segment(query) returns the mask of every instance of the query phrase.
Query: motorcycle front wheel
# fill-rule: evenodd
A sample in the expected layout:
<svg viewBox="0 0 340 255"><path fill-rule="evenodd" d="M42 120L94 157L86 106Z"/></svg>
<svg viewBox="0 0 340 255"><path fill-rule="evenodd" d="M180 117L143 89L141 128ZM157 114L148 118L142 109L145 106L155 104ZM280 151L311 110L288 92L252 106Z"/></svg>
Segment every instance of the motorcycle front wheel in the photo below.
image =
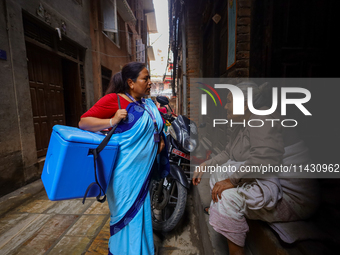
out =
<svg viewBox="0 0 340 255"><path fill-rule="evenodd" d="M184 214L187 197L187 189L181 185L178 181L170 177L171 178L162 179L161 183L158 181L152 181L151 186L150 192L151 200L151 209L152 221L153 229L157 231L168 232L174 229L177 225ZM156 192L160 187L161 184L161 192ZM159 196L156 194L160 194Z"/></svg>

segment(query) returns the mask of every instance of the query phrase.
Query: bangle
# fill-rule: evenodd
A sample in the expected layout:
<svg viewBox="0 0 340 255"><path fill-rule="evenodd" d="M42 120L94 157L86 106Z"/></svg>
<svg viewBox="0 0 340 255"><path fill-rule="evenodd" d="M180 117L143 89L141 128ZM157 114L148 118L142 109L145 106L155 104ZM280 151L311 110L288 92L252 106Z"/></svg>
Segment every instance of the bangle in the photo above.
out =
<svg viewBox="0 0 340 255"><path fill-rule="evenodd" d="M110 120L110 126L113 127L112 122L112 117Z"/></svg>

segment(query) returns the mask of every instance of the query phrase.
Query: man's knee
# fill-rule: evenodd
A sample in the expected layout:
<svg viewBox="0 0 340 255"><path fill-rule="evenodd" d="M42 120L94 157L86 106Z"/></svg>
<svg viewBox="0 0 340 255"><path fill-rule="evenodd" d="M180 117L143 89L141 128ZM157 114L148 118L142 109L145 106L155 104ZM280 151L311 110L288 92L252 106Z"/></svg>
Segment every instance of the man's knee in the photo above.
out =
<svg viewBox="0 0 340 255"><path fill-rule="evenodd" d="M222 199L219 199L218 202L213 205L213 208L218 210L217 211L219 212L232 217L233 218L239 218L241 217L240 212L243 211L245 202L243 197L238 193L236 188L231 188L233 189L228 189L222 192ZM214 210L211 210L211 213L214 213Z"/></svg>
<svg viewBox="0 0 340 255"><path fill-rule="evenodd" d="M243 206L245 201L244 197L240 194L238 193L237 188L230 188L232 189L228 189L222 192L222 199L223 203L231 204L230 205L230 206L237 205L235 206L241 207Z"/></svg>

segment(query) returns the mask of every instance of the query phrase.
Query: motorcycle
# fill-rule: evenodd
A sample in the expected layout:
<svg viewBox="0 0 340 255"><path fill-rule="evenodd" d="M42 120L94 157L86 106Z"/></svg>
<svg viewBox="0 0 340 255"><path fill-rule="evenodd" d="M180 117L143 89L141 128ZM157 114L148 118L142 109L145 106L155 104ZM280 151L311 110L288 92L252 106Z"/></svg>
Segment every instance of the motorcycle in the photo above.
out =
<svg viewBox="0 0 340 255"><path fill-rule="evenodd" d="M195 123L183 115L176 116L170 107L168 98L159 95L156 99L161 105L168 105L171 111L171 114L167 114L161 113L162 117L170 124L166 137L166 144L170 165L170 172L168 176L160 180L153 180L150 186L151 205L153 229L157 231L168 232L175 228L184 214L187 197L187 192L189 189L191 184L190 171L190 153L192 153L198 148L198 130Z"/></svg>

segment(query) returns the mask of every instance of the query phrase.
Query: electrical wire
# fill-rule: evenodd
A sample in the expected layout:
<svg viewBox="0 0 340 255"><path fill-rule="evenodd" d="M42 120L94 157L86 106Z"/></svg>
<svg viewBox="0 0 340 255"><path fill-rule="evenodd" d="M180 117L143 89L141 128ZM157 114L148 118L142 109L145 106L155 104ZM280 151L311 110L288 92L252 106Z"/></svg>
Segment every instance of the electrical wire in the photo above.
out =
<svg viewBox="0 0 340 255"><path fill-rule="evenodd" d="M99 53L106 56L110 57L114 57L119 58L128 57L132 56L134 54L129 55L121 56L110 55L99 51L100 52L93 50L91 50L92 52ZM163 35L161 34L152 44L148 46L143 50L136 52L134 55L137 56L137 54L141 53L146 51L147 47L151 46ZM168 59L169 57L169 51L168 53Z"/></svg>
<svg viewBox="0 0 340 255"><path fill-rule="evenodd" d="M123 57L129 57L134 55L137 56L137 54L144 52L145 52L145 48L144 50L139 51L134 54L122 56L116 56L107 54L99 51L91 50L93 52L97 53L110 57L114 57L118 58Z"/></svg>

